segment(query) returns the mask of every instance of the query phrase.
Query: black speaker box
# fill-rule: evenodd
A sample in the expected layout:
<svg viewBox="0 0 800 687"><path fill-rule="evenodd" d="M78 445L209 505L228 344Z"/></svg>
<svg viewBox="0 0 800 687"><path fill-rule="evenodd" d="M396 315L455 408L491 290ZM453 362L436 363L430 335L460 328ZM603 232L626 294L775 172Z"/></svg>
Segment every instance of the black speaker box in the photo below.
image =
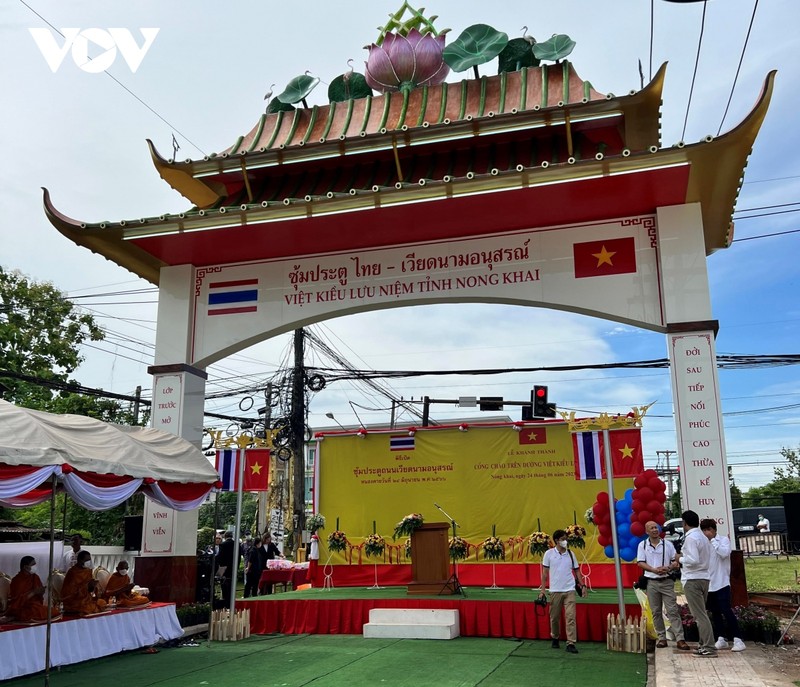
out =
<svg viewBox="0 0 800 687"><path fill-rule="evenodd" d="M141 547L143 527L143 515L137 516L124 516L124 551L139 551Z"/></svg>
<svg viewBox="0 0 800 687"><path fill-rule="evenodd" d="M786 520L787 530L787 541L794 543L795 550L800 544L800 493L783 493L783 502Z"/></svg>

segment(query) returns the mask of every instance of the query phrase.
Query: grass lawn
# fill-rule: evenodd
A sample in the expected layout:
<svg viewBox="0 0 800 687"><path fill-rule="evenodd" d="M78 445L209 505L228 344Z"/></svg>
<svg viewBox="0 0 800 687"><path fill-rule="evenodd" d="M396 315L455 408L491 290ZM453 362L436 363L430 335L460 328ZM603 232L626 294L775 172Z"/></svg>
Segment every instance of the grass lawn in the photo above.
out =
<svg viewBox="0 0 800 687"><path fill-rule="evenodd" d="M800 587L797 583L795 574L800 571L800 556L781 557L776 560L775 556L754 556L745 559L745 569L748 591L752 593L757 592L796 592L800 591Z"/></svg>

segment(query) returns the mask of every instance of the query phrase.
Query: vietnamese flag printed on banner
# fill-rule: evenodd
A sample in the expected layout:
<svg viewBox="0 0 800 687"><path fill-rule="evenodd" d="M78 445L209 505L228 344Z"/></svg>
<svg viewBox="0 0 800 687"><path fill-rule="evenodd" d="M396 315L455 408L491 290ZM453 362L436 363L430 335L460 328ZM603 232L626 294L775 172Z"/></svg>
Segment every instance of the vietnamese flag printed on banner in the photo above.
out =
<svg viewBox="0 0 800 687"><path fill-rule="evenodd" d="M518 440L520 445L531 444L547 444L547 435L545 427L523 427L518 435Z"/></svg>
<svg viewBox="0 0 800 687"><path fill-rule="evenodd" d="M643 460L643 453L641 443L641 432L639 428L615 430L609 431L609 436L612 459L613 474L615 478L636 476L644 471Z"/></svg>
<svg viewBox="0 0 800 687"><path fill-rule="evenodd" d="M270 449L246 449L244 452L245 460L243 486L243 491L251 492L256 491L267 491L269 481Z"/></svg>
<svg viewBox="0 0 800 687"><path fill-rule="evenodd" d="M636 262L635 241L633 237L578 243L573 245L575 278L582 278L633 273L637 271Z"/></svg>

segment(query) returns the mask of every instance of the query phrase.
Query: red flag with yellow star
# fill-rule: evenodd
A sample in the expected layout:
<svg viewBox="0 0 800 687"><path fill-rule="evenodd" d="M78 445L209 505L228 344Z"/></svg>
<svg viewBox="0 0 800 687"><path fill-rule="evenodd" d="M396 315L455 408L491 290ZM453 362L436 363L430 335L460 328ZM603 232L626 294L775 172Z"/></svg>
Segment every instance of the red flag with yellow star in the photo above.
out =
<svg viewBox="0 0 800 687"><path fill-rule="evenodd" d="M244 467L243 490L247 492L264 491L268 489L269 481L270 449L245 449L244 454L245 465Z"/></svg>
<svg viewBox="0 0 800 687"><path fill-rule="evenodd" d="M643 472L643 453L641 443L641 432L639 428L631 428L629 429L613 430L609 431L609 440L612 458L613 477L633 477Z"/></svg>
<svg viewBox="0 0 800 687"><path fill-rule="evenodd" d="M636 260L635 241L633 237L627 237L614 239L577 243L573 247L575 278L580 278L634 273L637 271Z"/></svg>
<svg viewBox="0 0 800 687"><path fill-rule="evenodd" d="M518 440L520 445L531 444L547 444L547 439L546 428L541 426L534 427L523 427L519 433Z"/></svg>

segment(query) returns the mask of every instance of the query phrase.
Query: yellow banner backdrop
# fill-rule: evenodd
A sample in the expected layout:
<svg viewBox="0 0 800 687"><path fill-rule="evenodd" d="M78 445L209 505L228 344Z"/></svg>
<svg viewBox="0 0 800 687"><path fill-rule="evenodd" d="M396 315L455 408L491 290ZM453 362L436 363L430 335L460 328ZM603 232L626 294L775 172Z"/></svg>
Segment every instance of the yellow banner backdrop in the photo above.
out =
<svg viewBox="0 0 800 687"><path fill-rule="evenodd" d="M319 533L323 551L327 550L327 535L335 529L337 519L350 544L358 547L374 529L390 544L398 545L391 558L397 561L403 541L391 542L395 525L406 515L414 512L422 514L426 522L447 521L434 504L438 504L459 524L458 534L476 547L496 529L496 534L506 545L506 562L538 562L528 551L527 537L539 528L548 534L576 523L587 529L586 546L579 557L592 562L608 562L596 540L596 528L585 520L586 510L592 506L599 491L606 491L606 480L577 480L575 476L572 440L565 423L555 422L544 425L526 426L519 431L512 426L486 427L471 425L464 431L457 429L419 429L412 438L407 431L342 436L328 435L320 442L317 463L317 510L327 518L326 530ZM615 479L615 498L622 498L633 482L632 478ZM333 554L332 563L355 562L349 552ZM477 561L472 549L467 562Z"/></svg>

